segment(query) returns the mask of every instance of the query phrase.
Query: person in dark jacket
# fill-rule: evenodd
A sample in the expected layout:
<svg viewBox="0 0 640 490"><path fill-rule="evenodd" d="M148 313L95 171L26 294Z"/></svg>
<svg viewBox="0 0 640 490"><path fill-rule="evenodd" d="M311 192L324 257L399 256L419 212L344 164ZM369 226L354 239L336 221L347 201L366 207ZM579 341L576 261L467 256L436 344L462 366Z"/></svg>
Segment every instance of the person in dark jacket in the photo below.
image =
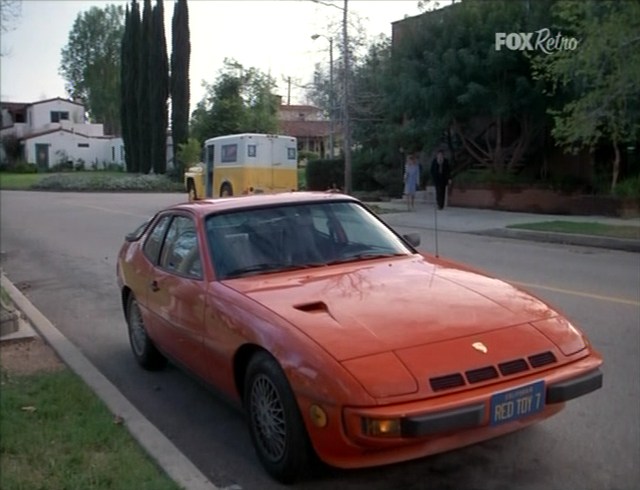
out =
<svg viewBox="0 0 640 490"><path fill-rule="evenodd" d="M451 172L449 162L444 156L443 150L439 150L432 162L430 170L431 175L436 192L436 197L438 209L442 210L445 204L447 187L451 184Z"/></svg>

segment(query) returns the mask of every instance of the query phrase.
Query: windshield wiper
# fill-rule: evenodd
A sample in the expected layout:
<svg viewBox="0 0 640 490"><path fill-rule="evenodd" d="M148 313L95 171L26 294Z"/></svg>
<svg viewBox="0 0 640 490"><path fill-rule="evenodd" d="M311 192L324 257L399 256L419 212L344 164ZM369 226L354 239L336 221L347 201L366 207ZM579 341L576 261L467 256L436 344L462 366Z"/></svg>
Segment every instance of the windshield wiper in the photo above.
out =
<svg viewBox="0 0 640 490"><path fill-rule="evenodd" d="M227 273L227 277L234 277L244 275L248 275L262 272L271 273L287 271L306 268L323 266L326 264L299 264L285 265L277 263L259 263L235 269Z"/></svg>
<svg viewBox="0 0 640 490"><path fill-rule="evenodd" d="M391 253L369 252L365 252L357 254L345 258L337 259L327 263L327 265L330 265L355 261L366 260L381 258L386 258L398 256L405 256L405 253Z"/></svg>

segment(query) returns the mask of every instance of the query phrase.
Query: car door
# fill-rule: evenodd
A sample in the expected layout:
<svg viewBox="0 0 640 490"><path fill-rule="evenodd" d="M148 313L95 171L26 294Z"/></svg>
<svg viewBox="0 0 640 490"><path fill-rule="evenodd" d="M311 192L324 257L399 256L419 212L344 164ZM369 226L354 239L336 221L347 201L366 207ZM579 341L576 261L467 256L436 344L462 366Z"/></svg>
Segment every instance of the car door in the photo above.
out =
<svg viewBox="0 0 640 490"><path fill-rule="evenodd" d="M207 373L203 350L203 328L207 286L203 276L203 265L196 226L193 216L177 214L171 218L149 286L148 297L148 307L154 318L155 332L154 339L164 352L176 361L200 376L205 377Z"/></svg>

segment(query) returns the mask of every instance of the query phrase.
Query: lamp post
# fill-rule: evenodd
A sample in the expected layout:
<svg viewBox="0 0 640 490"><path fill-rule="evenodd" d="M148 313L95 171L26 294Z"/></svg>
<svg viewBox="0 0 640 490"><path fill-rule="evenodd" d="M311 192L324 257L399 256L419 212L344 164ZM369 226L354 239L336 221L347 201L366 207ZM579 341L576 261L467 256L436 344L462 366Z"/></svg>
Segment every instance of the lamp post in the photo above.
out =
<svg viewBox="0 0 640 490"><path fill-rule="evenodd" d="M333 38L318 34L313 34L310 39L316 40L320 37L323 37L329 41L330 66L329 99L329 120L330 124L329 143L329 155L332 160L334 156L334 115L333 117L334 109L334 87L333 64Z"/></svg>
<svg viewBox="0 0 640 490"><path fill-rule="evenodd" d="M331 3L327 3L321 0L311 0L316 3L336 8L343 12L343 19L342 23L343 31L343 49L344 71L343 82L344 80L343 93L343 134L345 171L344 180L344 192L350 195L352 184L351 139L349 109L349 65L348 32L347 28L348 22L348 0L344 0L343 8Z"/></svg>

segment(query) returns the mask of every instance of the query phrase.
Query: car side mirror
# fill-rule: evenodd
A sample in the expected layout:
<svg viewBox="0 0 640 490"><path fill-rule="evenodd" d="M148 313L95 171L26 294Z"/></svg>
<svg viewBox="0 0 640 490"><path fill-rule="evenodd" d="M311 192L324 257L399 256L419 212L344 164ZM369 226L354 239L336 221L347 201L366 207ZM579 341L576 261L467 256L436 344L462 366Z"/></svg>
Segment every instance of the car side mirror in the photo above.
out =
<svg viewBox="0 0 640 490"><path fill-rule="evenodd" d="M419 233L411 233L403 235L402 236L410 245L414 247L418 247L419 246L421 242L421 238Z"/></svg>

